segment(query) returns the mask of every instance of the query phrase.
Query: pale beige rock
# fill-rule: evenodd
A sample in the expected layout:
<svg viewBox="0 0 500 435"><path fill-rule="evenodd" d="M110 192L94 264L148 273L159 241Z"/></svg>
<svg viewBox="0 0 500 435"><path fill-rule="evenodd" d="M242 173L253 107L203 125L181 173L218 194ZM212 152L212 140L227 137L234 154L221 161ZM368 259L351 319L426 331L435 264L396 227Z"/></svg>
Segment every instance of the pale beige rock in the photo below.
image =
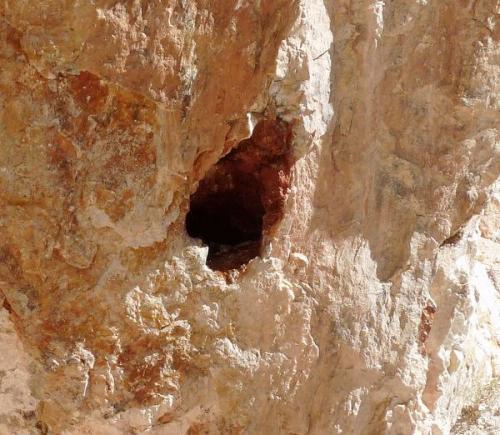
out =
<svg viewBox="0 0 500 435"><path fill-rule="evenodd" d="M284 0L268 1L222 0L38 1L8 0L0 4L0 286L3 304L0 321L0 433L119 434L123 433L434 434L499 432L494 398L500 374L500 247L499 243L500 9L497 0L472 1ZM239 271L217 272L206 266L209 249L186 233L185 222L190 196L208 171L242 141L276 118L289 124L293 135L291 173L282 161L258 171L280 185L280 221L266 229L259 255Z"/></svg>
<svg viewBox="0 0 500 435"><path fill-rule="evenodd" d="M16 333L13 323L9 318L9 312L3 307L0 311L0 426L0 433L5 434L13 433L24 434L29 434L36 422L35 413L37 401L34 397L30 388L32 384L32 367L30 367L30 358L26 353L20 340Z"/></svg>

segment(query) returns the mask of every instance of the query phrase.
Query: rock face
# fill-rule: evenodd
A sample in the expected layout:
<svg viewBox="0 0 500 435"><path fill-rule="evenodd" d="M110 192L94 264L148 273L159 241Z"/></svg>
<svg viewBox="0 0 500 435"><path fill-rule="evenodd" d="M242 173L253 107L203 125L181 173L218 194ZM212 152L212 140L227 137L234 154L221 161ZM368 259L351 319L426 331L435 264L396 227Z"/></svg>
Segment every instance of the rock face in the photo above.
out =
<svg viewBox="0 0 500 435"><path fill-rule="evenodd" d="M500 182L500 26L498 1L270 0L135 0L121 1L5 0L0 5L0 255L0 429L1 433L112 434L130 433L361 434L436 434L477 432L500 430L498 402L500 369Z"/></svg>

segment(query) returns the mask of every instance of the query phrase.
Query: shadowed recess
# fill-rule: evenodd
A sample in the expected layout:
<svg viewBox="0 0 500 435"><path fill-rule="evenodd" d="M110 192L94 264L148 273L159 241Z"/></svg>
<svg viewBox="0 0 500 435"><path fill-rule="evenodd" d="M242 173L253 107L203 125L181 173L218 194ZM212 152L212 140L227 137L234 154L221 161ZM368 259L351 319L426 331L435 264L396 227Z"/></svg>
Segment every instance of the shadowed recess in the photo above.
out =
<svg viewBox="0 0 500 435"><path fill-rule="evenodd" d="M282 217L284 201L289 182L291 134L289 124L279 120L267 120L261 122L256 126L252 137L243 141L209 170L204 179L200 181L197 191L190 197L190 208L186 218L186 230L191 237L201 239L209 248L207 263L212 269L224 271L238 268L259 255L265 236L269 235L272 228Z"/></svg>

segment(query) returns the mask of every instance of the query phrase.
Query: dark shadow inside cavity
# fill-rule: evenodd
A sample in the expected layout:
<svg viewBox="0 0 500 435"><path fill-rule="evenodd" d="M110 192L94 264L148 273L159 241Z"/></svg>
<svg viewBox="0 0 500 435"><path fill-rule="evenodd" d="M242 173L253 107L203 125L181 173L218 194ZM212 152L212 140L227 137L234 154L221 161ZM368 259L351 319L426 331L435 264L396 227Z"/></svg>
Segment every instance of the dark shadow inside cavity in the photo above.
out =
<svg viewBox="0 0 500 435"><path fill-rule="evenodd" d="M243 141L230 153L216 164L200 182L197 191L190 197L190 208L186 218L186 230L191 237L201 239L209 248L207 265L215 270L225 271L238 268L259 255L264 236L281 217L285 192L288 187L290 166L289 157L290 130L287 124L281 121L263 121L257 125L251 138Z"/></svg>

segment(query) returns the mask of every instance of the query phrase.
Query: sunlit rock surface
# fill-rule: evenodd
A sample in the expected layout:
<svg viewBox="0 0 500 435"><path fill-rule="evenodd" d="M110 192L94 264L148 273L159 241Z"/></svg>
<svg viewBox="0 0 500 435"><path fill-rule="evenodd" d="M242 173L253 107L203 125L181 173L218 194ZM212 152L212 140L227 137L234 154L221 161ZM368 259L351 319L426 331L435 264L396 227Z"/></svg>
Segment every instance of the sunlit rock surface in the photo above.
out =
<svg viewBox="0 0 500 435"><path fill-rule="evenodd" d="M0 317L0 433L109 434L135 433L172 434L431 434L499 432L500 322L500 160L500 9L497 1L233 0L28 1L7 0L0 3ZM186 218L198 188L229 160L233 161L226 183L233 182L241 205L244 183L231 181L237 172L258 183L247 197L249 214L259 209L257 224L247 229L247 217L225 201L226 220L245 236L217 249L217 262L232 267L210 267L210 247L187 233ZM258 130L264 125L286 126L287 138L277 142ZM255 145L255 161L243 150L248 141ZM287 144L286 151L271 152L278 142ZM223 258L225 252L241 254L243 259Z"/></svg>

